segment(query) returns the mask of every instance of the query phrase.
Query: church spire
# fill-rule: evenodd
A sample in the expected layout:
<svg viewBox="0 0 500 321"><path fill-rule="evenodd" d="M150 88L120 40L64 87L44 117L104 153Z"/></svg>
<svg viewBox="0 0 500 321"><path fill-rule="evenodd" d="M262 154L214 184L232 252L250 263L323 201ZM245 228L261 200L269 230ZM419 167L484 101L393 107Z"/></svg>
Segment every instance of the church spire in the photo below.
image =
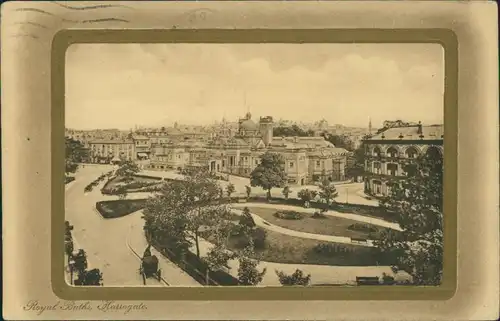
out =
<svg viewBox="0 0 500 321"><path fill-rule="evenodd" d="M372 131L372 124L371 117L369 117L369 123L368 130L368 134L371 135Z"/></svg>

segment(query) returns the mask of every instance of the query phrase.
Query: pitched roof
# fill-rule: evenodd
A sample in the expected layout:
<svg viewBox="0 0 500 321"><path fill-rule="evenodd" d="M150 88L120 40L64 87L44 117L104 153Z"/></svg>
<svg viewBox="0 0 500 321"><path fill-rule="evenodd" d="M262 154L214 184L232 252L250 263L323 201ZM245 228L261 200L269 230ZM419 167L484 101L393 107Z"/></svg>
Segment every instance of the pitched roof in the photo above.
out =
<svg viewBox="0 0 500 321"><path fill-rule="evenodd" d="M421 135L418 131L418 125L414 125L414 126L390 128L386 130L367 139L368 140L412 140L421 139L420 135ZM422 139L439 140L443 140L444 129L444 125L428 125L426 126L422 126Z"/></svg>

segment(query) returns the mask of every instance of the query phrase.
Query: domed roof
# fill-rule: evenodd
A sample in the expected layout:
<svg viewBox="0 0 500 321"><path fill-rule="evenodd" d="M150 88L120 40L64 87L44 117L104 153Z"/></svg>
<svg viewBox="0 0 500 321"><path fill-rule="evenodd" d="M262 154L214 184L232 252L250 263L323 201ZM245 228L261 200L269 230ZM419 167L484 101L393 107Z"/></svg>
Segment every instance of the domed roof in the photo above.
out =
<svg viewBox="0 0 500 321"><path fill-rule="evenodd" d="M250 119L245 119L247 120L242 121L240 127L242 130L249 131L256 131L259 129L257 124Z"/></svg>

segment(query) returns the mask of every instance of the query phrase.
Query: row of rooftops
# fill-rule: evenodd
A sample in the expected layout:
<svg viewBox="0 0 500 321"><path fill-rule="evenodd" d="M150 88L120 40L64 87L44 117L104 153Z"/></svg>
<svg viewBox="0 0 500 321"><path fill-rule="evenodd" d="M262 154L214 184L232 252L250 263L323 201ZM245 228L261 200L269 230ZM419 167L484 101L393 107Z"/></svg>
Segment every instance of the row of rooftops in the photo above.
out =
<svg viewBox="0 0 500 321"><path fill-rule="evenodd" d="M400 127L389 128L384 130L365 139L366 141L375 140L444 140L444 127L442 124L434 125L422 125L419 121L419 124Z"/></svg>

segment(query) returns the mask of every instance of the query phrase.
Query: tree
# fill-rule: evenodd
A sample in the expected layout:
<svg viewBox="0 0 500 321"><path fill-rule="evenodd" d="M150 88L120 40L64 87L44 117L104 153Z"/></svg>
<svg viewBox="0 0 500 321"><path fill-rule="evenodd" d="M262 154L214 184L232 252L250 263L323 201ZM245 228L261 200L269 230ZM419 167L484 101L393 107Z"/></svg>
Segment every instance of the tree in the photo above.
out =
<svg viewBox="0 0 500 321"><path fill-rule="evenodd" d="M226 224L230 217L230 210L227 203L223 204L219 198L221 189L215 179L204 169L190 172L186 179L167 182L156 195L148 200L144 211L145 231L163 244L168 244L181 252L188 249L192 244L196 244L196 255L200 257L199 241L200 231L203 227L212 230L218 228Z"/></svg>
<svg viewBox="0 0 500 321"><path fill-rule="evenodd" d="M226 188L226 192L228 197L230 198L233 193L235 192L235 188L234 184L230 183L229 183Z"/></svg>
<svg viewBox="0 0 500 321"><path fill-rule="evenodd" d="M88 263L87 262L87 257L86 252L82 249L80 249L77 254L73 257L74 263L74 267L76 271L77 271L79 275L85 272L87 268Z"/></svg>
<svg viewBox="0 0 500 321"><path fill-rule="evenodd" d="M130 182L133 180L133 176L141 171L137 164L132 161L122 161L120 165L115 174L118 176L123 177L125 182Z"/></svg>
<svg viewBox="0 0 500 321"><path fill-rule="evenodd" d="M314 199L317 195L317 192L313 190L305 189L302 190L298 192L298 196L303 202L304 200L304 206L306 206L307 207L310 201Z"/></svg>
<svg viewBox="0 0 500 321"><path fill-rule="evenodd" d="M392 185L390 196L382 200L380 205L389 212L394 214L397 222L403 230L400 236L390 231L381 233L380 240L375 242L386 258L395 261L395 269L404 270L413 277L413 282L418 285L439 285L442 277L443 259L443 162L441 154L437 152L419 158L415 163L407 165L405 169L408 173L407 179Z"/></svg>
<svg viewBox="0 0 500 321"><path fill-rule="evenodd" d="M88 156L88 151L84 147L84 146L81 142L69 137L65 137L65 173L67 174L76 172L78 167L77 163L81 163L81 162L85 161Z"/></svg>
<svg viewBox="0 0 500 321"><path fill-rule="evenodd" d="M233 254L229 252L225 245L226 233L225 229L213 229L215 240L214 244L209 251L204 259L207 264L206 274L205 279L205 283L209 286L210 276L210 271L216 271L222 269L228 265L228 261L235 257Z"/></svg>
<svg viewBox="0 0 500 321"><path fill-rule="evenodd" d="M285 199L288 199L289 195L291 191L289 187L290 186L285 186L283 189L282 193L285 197Z"/></svg>
<svg viewBox="0 0 500 321"><path fill-rule="evenodd" d="M250 244L237 254L239 263L238 274L238 278L241 284L246 285L255 285L259 284L262 280L268 269L265 268L260 272L257 267L261 261L258 259L252 259L252 257L257 257L254 249L253 242L250 242Z"/></svg>
<svg viewBox="0 0 500 321"><path fill-rule="evenodd" d="M306 275L305 276L302 270L296 269L296 270L293 274L289 275L286 274L282 271L277 271L276 269L276 273L278 277L281 284L287 286L295 285L306 286L310 284L311 275L310 274Z"/></svg>
<svg viewBox="0 0 500 321"><path fill-rule="evenodd" d="M246 191L247 199L250 198L251 190L252 190L250 186L245 186Z"/></svg>
<svg viewBox="0 0 500 321"><path fill-rule="evenodd" d="M287 181L287 176L285 170L285 160L281 155L276 153L267 152L261 156L261 161L259 165L253 170L250 176L251 182L251 186L259 186L266 190L267 190L267 199L269 200L271 197L271 189L274 187L284 187Z"/></svg>
<svg viewBox="0 0 500 321"><path fill-rule="evenodd" d="M244 207L243 211L243 215L240 216L239 225L242 231L248 231L256 227L256 224L248 208L249 207Z"/></svg>
<svg viewBox="0 0 500 321"><path fill-rule="evenodd" d="M334 146L339 148L343 148L349 151L355 150L354 149L354 145L352 141L348 136L344 135L334 135L326 133L321 134L325 139L326 140L333 144Z"/></svg>
<svg viewBox="0 0 500 321"><path fill-rule="evenodd" d="M338 196L338 193L333 183L325 179L322 182L319 186L320 189L319 194L320 198L324 200L325 202L326 207L325 208L325 212L329 208L331 200L332 200Z"/></svg>

